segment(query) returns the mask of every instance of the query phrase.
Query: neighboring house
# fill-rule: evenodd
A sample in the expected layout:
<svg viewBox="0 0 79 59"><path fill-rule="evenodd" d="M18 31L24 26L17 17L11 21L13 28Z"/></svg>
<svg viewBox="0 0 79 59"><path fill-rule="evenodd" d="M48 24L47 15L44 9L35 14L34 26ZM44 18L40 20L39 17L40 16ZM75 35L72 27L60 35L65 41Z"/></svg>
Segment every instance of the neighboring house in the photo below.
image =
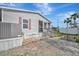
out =
<svg viewBox="0 0 79 59"><path fill-rule="evenodd" d="M4 7L0 7L0 40L1 40L0 44L0 50L2 45L2 51L3 50L5 50L3 47L4 46L2 42L1 44L2 41L3 43L2 39L3 40L8 42L9 40L11 44L11 40L14 38L17 38L24 36L22 37L26 38L30 36L33 35L34 35L38 37L40 36L40 32L41 34L44 30L49 29L50 29L50 26L51 22L44 16L39 13L31 11L19 9L11 8ZM22 40L21 38L20 40L18 39L19 41L21 44L17 45L18 44L15 44L16 47L22 45ZM10 48L6 48L6 50L9 49ZM11 47L12 48L15 46ZM16 39L15 40L16 43ZM4 43L5 45L5 42Z"/></svg>
<svg viewBox="0 0 79 59"><path fill-rule="evenodd" d="M79 34L79 27L75 28L61 28L58 30L62 33L69 34Z"/></svg>

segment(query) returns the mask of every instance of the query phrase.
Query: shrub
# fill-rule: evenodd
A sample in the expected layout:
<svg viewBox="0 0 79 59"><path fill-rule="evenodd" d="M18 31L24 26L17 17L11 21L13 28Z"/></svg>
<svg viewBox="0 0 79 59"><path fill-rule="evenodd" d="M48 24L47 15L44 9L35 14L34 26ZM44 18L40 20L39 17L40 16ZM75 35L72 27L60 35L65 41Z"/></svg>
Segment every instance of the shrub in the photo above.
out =
<svg viewBox="0 0 79 59"><path fill-rule="evenodd" d="M75 38L77 43L79 43L79 36L76 36Z"/></svg>
<svg viewBox="0 0 79 59"><path fill-rule="evenodd" d="M63 34L57 31L56 33L55 31L56 36L60 37L60 36L64 35Z"/></svg>

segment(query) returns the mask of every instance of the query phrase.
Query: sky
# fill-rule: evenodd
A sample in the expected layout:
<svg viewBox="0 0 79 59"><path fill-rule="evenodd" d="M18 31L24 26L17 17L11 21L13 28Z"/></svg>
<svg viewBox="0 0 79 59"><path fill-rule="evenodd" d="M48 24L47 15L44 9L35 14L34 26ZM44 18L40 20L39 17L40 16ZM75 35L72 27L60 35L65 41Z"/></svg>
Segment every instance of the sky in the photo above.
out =
<svg viewBox="0 0 79 59"><path fill-rule="evenodd" d="M10 7L13 8L17 8L22 9L35 11L40 13L47 17L52 23L53 27L55 27L59 26L60 28L65 27L66 27L66 24L64 22L65 19L69 17L71 17L69 16L75 13L79 13L79 4L77 3L0 3L0 6ZM79 23L79 20L77 20L77 23Z"/></svg>

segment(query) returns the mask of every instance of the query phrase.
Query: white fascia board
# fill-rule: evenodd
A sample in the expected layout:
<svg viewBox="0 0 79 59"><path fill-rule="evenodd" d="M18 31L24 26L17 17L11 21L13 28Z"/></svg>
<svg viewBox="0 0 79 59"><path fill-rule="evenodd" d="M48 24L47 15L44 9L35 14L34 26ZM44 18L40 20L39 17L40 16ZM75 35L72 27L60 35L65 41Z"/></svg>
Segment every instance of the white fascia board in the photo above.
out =
<svg viewBox="0 0 79 59"><path fill-rule="evenodd" d="M29 10L20 9L7 7L0 6L0 10L1 9L13 10L17 11L28 12L37 14L43 17L43 19L44 17L46 21L47 20L50 24L51 22L48 18L41 14L41 13Z"/></svg>

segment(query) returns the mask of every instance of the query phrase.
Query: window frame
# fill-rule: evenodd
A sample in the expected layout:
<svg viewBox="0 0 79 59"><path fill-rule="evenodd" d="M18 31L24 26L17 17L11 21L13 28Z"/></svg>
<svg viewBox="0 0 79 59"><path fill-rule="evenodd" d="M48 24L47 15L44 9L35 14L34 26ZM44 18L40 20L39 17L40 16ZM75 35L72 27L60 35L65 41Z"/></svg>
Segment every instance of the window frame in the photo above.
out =
<svg viewBox="0 0 79 59"><path fill-rule="evenodd" d="M23 19L23 20L22 24L23 22L22 26L23 25L23 29L28 29L28 20L27 19ZM25 28L24 26L25 24L26 26Z"/></svg>

